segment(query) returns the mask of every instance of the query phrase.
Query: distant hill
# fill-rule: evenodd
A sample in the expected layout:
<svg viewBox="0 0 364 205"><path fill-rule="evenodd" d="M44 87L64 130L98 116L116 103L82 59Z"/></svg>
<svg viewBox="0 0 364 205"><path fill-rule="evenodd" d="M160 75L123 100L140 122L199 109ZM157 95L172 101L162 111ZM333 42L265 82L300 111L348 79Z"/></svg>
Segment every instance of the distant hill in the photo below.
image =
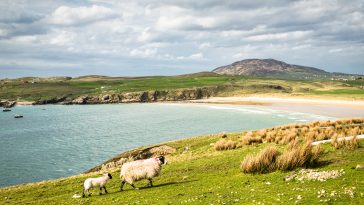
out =
<svg viewBox="0 0 364 205"><path fill-rule="evenodd" d="M232 75L257 76L267 76L303 78L314 78L331 77L332 74L323 70L317 68L297 65L288 64L284 62L273 59L245 59L247 60L238 61L233 63L229 65L218 67L212 71L219 74Z"/></svg>

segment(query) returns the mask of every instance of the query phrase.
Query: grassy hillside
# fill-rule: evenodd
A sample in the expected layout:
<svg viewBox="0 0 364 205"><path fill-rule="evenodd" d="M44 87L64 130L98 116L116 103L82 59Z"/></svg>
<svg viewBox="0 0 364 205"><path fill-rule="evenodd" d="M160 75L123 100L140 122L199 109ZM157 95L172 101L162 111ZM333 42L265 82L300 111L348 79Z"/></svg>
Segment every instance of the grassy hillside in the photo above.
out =
<svg viewBox="0 0 364 205"><path fill-rule="evenodd" d="M9 80L7 79L0 80L0 99L19 100L32 101L42 99L47 99L66 96L71 97L75 97L83 95L93 95L139 91L162 90L168 90L214 86L220 86L218 96L242 95L259 94L276 94L294 96L304 96L323 97L353 99L364 99L364 80L346 81L314 80L284 80L264 78L257 78L237 76L224 76L211 73L199 73L179 76L161 76L145 77L129 78L97 76L86 76L72 79L63 77L39 79L40 78L26 78Z"/></svg>
<svg viewBox="0 0 364 205"><path fill-rule="evenodd" d="M93 190L93 196L87 198L73 199L72 194L81 193L83 180L90 176L99 176L101 173L93 173L37 183L16 186L0 189L0 204L264 204L360 204L364 199L364 172L353 169L357 164L363 163L364 149L364 140L360 141L360 147L356 149L336 149L329 144L324 145L324 152L320 159L319 164L313 168L317 171L330 170L344 170L345 174L343 176L325 181L284 181L283 178L295 171L284 172L278 171L266 174L245 174L241 172L240 167L241 162L248 154L257 153L264 148L270 146L275 146L280 150L285 150L286 143L267 142L248 145L241 144L236 149L224 151L216 151L213 145L223 137L230 140L241 143L242 136L247 136L247 133L231 133L226 136L218 135L204 136L169 142L165 144L176 149L174 153L166 156L169 162L163 169L162 175L154 179L155 187L132 190L130 186L126 185L123 192L119 192L120 179L118 179L119 171L115 170L111 172L114 177L107 186L109 194L99 196L97 188ZM333 129L345 131L346 127L354 128L355 132L364 132L363 124L345 121L344 123L335 125L327 133L331 133ZM291 126L292 127L281 127L253 133L266 133L265 142L271 132L282 133L290 129L302 130L307 128ZM313 132L320 134L319 128L331 127L331 124L317 124L308 126L307 134ZM145 187L148 181L142 181L135 184L139 187ZM302 140L301 132L297 135Z"/></svg>

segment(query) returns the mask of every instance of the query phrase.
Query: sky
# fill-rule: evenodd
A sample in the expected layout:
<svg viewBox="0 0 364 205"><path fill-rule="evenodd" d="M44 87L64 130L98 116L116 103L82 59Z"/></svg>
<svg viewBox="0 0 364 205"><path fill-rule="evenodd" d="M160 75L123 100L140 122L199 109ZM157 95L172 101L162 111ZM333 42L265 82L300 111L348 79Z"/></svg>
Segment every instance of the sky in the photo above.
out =
<svg viewBox="0 0 364 205"><path fill-rule="evenodd" d="M327 71L364 74L364 0L309 0L305 1L245 0L236 1L206 0L127 0L100 0L78 1L74 0L52 1L0 0L0 78L11 78L27 76L77 76L95 74L101 75L120 76L172 75L206 71L244 59L255 58L272 58L289 63L320 68Z"/></svg>

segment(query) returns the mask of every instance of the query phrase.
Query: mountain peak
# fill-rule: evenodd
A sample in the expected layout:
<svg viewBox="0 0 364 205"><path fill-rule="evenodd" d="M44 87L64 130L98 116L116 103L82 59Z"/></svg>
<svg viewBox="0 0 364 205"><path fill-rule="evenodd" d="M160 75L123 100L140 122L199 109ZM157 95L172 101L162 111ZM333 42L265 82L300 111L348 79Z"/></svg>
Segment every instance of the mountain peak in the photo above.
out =
<svg viewBox="0 0 364 205"><path fill-rule="evenodd" d="M323 70L316 68L304 66L288 64L282 61L274 59L246 59L239 61L235 62L229 65L218 67L212 71L219 74L232 75L259 76L299 76L304 77L312 75L325 75L330 74Z"/></svg>

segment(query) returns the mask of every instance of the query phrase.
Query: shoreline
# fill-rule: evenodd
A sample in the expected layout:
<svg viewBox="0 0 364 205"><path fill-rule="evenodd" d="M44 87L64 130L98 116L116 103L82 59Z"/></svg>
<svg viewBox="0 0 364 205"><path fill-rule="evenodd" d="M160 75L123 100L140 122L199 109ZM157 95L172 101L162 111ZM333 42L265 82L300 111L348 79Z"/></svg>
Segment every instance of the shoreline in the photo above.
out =
<svg viewBox="0 0 364 205"><path fill-rule="evenodd" d="M339 118L353 118L364 117L364 100L349 100L327 99L307 98L287 96L282 97L272 96L262 96L251 96L227 97L214 97L192 100L165 101L147 102L130 102L108 103L97 103L75 104L70 105L94 105L98 104L102 105L107 104L116 104L147 103L151 103L174 104L172 103L183 104L193 103L200 104L215 104L238 105L257 106L261 106L277 110L307 113ZM34 104L34 101L18 101L15 106L19 106L40 105L38 104ZM48 103L46 104L61 105L66 105L68 104L54 103Z"/></svg>
<svg viewBox="0 0 364 205"><path fill-rule="evenodd" d="M242 97L212 97L205 99L193 100L189 100L192 102L201 103L210 103L233 104L256 104L267 105L281 103L299 104L322 105L326 105L349 106L356 107L364 109L364 100L348 100L326 99L309 98L295 97L284 97L262 96L244 96Z"/></svg>
<svg viewBox="0 0 364 205"><path fill-rule="evenodd" d="M189 101L192 103L222 104L237 105L251 105L262 106L273 109L278 110L307 113L314 114L323 115L331 117L344 118L358 118L356 117L364 118L364 101L360 100L351 101L347 100L325 99L302 98L292 97L250 96L245 97L212 97L207 99L195 100Z"/></svg>

